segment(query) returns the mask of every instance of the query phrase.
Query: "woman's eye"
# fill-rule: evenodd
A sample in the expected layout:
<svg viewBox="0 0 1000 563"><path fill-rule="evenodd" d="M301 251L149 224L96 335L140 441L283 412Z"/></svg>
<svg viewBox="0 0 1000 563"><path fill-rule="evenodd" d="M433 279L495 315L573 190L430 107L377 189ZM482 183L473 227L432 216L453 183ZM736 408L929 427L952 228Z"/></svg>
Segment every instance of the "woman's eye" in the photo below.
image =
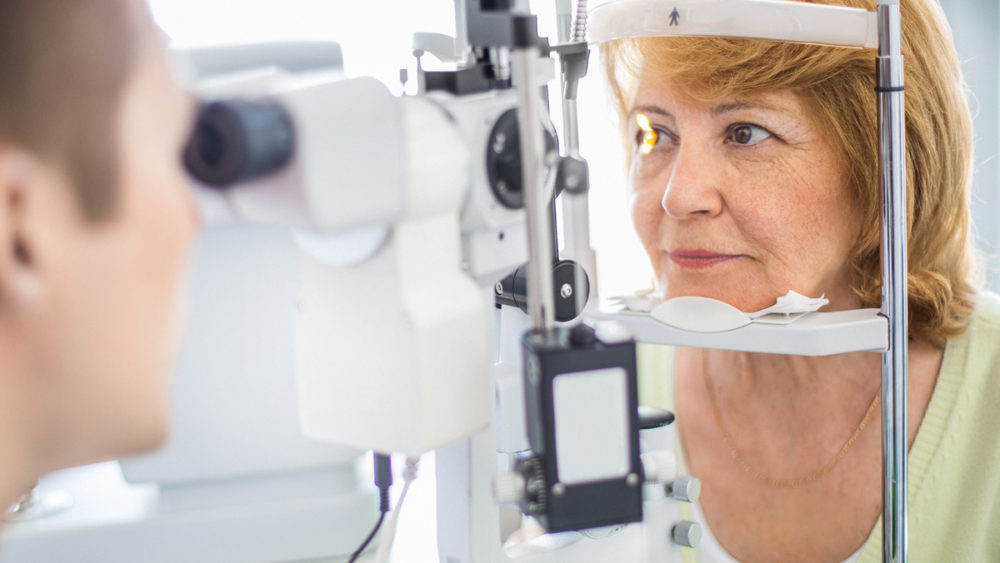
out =
<svg viewBox="0 0 1000 563"><path fill-rule="evenodd" d="M672 139L670 133L657 127L652 126L647 116L643 114L636 114L636 120L639 130L636 134L635 142L642 155L648 155L659 145Z"/></svg>
<svg viewBox="0 0 1000 563"><path fill-rule="evenodd" d="M661 132L655 129L651 129L649 130L640 130L636 135L636 146L640 149L641 154L646 155L650 153L661 141Z"/></svg>
<svg viewBox="0 0 1000 563"><path fill-rule="evenodd" d="M750 124L737 124L730 127L727 140L734 142L741 145L754 145L772 136L771 133L762 127Z"/></svg>

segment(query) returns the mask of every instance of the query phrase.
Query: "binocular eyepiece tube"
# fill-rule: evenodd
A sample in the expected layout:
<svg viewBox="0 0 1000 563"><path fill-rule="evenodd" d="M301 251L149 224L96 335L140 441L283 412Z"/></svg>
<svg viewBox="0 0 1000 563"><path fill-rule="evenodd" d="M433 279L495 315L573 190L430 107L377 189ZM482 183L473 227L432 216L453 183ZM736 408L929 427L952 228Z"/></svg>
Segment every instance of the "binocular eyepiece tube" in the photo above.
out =
<svg viewBox="0 0 1000 563"><path fill-rule="evenodd" d="M185 167L194 178L208 186L223 188L260 177L279 170L291 160L295 146L295 133L291 117L281 105L271 100L246 100L235 99L207 102L200 108L192 135L184 151L183 160Z"/></svg>

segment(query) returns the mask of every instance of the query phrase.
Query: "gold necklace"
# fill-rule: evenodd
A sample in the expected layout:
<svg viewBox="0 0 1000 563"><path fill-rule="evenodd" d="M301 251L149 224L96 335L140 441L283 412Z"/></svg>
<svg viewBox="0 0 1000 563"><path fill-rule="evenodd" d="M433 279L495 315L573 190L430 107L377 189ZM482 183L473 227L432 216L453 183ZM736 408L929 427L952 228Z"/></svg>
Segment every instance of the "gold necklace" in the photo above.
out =
<svg viewBox="0 0 1000 563"><path fill-rule="evenodd" d="M716 423L725 444L732 458L746 473L759 482L775 487L786 488L792 488L802 486L817 480L831 471L847 453L868 423L870 417L880 402L881 394L881 387L876 393L859 425L834 458L824 466L802 477L791 479L779 479L768 476L753 467L744 459L735 446L731 436L724 428L714 392L709 384L707 372L707 356L702 350L702 372L703 380Z"/></svg>

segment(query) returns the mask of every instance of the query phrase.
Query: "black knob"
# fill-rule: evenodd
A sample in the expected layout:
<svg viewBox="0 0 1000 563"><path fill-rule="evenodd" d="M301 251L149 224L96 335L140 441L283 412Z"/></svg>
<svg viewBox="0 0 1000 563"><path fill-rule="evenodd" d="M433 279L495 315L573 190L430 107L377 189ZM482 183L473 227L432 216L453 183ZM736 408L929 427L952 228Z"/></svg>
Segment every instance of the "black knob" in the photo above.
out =
<svg viewBox="0 0 1000 563"><path fill-rule="evenodd" d="M582 311L581 305L585 306L588 302L590 290L588 277L584 269L578 264L569 260L562 260L555 263L552 270L554 287L554 317L556 321L567 322L577 317ZM498 308L503 305L517 307L527 313L527 266L522 265L495 286L495 302Z"/></svg>
<svg viewBox="0 0 1000 563"><path fill-rule="evenodd" d="M646 406L638 406L638 413L640 430L644 430L656 428L669 425L674 421L675 417L673 413L669 411L657 408Z"/></svg>
<svg viewBox="0 0 1000 563"><path fill-rule="evenodd" d="M593 328L585 324L581 323L571 328L569 338L572 345L579 347L588 347L595 343L597 339Z"/></svg>
<svg viewBox="0 0 1000 563"><path fill-rule="evenodd" d="M516 109L510 109L501 115L492 129L487 143L486 168L490 185L495 197L501 204L510 209L522 209L524 201L518 122ZM544 132L545 149L547 153L557 150L557 139L547 127Z"/></svg>

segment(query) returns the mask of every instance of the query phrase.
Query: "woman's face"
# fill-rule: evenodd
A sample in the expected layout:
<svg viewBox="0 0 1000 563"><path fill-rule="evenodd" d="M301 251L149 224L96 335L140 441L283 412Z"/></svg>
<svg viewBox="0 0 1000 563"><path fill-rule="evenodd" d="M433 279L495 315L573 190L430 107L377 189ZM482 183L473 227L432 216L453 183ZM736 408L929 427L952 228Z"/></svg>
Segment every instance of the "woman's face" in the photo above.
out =
<svg viewBox="0 0 1000 563"><path fill-rule="evenodd" d="M861 229L851 202L843 168L827 133L808 116L803 102L787 90L748 96L733 96L708 104L694 102L668 81L640 78L630 119L635 146L630 174L632 216L638 233L650 258L664 298L692 295L716 298L747 312L765 308L790 289L811 297L826 293L832 310L859 306L851 291L849 252Z"/></svg>

